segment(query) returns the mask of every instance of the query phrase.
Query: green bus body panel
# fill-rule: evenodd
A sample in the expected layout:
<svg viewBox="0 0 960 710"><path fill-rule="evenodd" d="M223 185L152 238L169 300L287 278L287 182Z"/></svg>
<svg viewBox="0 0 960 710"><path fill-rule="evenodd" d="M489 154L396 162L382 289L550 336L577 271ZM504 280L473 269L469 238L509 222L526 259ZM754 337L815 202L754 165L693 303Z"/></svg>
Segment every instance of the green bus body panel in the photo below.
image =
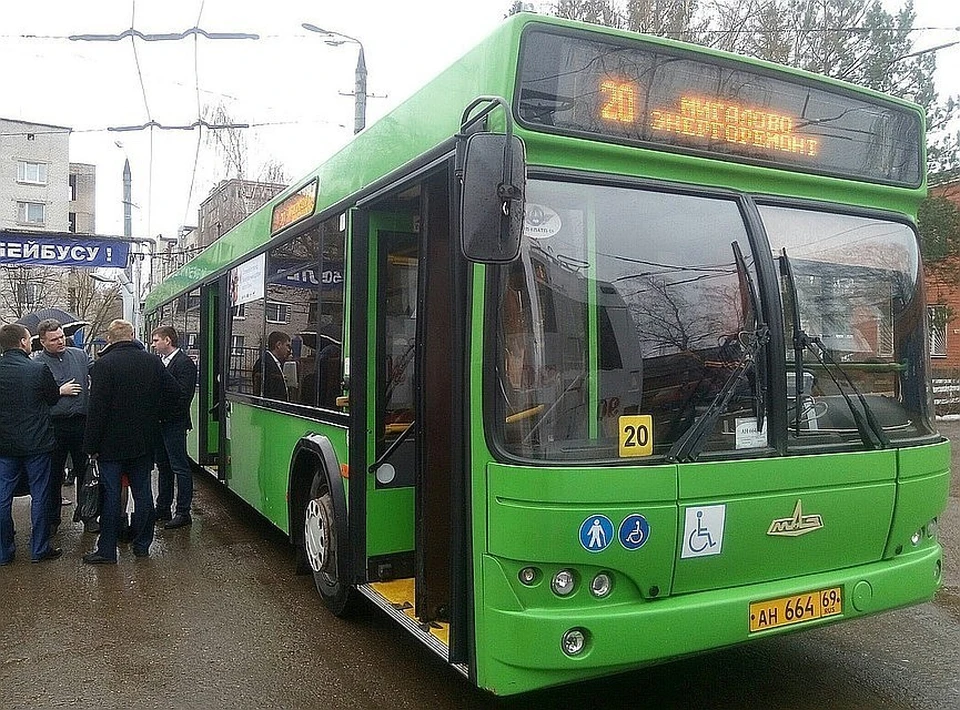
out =
<svg viewBox="0 0 960 710"><path fill-rule="evenodd" d="M897 554L897 549L909 549L912 545L911 536L932 520L942 514L948 504L950 481L950 443L945 441L934 445L899 450L900 471L897 501L889 541L885 554L889 558Z"/></svg>
<svg viewBox="0 0 960 710"><path fill-rule="evenodd" d="M516 594L516 575L491 556L482 556L483 606L478 605L478 635L485 640L477 678L480 686L499 694L513 694L537 688L627 670L673 658L740 643L752 637L768 636L930 600L938 589L941 548L931 540L920 547L893 560L786 580L630 603L621 602L617 587L606 600L595 600L583 586L570 597L545 609L526 603ZM837 586L842 587L843 615L756 634L749 634L749 603ZM561 652L561 636L575 626L588 631L588 650L574 659Z"/></svg>
<svg viewBox="0 0 960 710"><path fill-rule="evenodd" d="M414 550L415 538L413 511L415 504L415 490L412 486L392 489L380 490L368 496L367 509L367 557ZM371 476L367 484L373 488L375 479Z"/></svg>
<svg viewBox="0 0 960 710"><path fill-rule="evenodd" d="M609 468L592 470L581 468L521 468L490 464L488 468L489 491L488 548L490 554L517 561L517 569L528 564L574 564L614 570L626 578L637 592L655 587L668 594L673 571L674 547L677 534L676 493L676 466L670 465L642 468ZM650 526L649 538L640 549L631 551L614 542L601 553L592 553L581 547L578 531L584 521L596 514L606 515L616 525L627 516L635 513L643 514ZM549 589L543 584L544 603L550 603Z"/></svg>
<svg viewBox="0 0 960 710"><path fill-rule="evenodd" d="M200 462L200 445L199 428L200 416L199 393L198 391L191 402L190 408L190 412L192 427L187 433L187 452L190 458L195 462Z"/></svg>
<svg viewBox="0 0 960 710"><path fill-rule="evenodd" d="M309 419L277 412L235 401L231 403L231 456L227 486L285 533L290 533L287 503L290 467L297 442L308 433L317 433L327 437L333 446L340 463L347 462L347 432L345 428L331 427Z"/></svg>

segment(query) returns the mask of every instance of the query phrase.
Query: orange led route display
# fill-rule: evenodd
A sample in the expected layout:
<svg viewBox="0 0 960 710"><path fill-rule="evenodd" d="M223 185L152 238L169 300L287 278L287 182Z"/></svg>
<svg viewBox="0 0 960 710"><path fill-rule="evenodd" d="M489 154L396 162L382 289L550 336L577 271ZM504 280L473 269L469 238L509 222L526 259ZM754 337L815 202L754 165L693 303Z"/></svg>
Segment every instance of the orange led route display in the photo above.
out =
<svg viewBox="0 0 960 710"><path fill-rule="evenodd" d="M727 102L685 96L679 98L679 110L656 109L650 112L649 127L654 131L670 133L693 138L760 148L766 150L779 151L805 157L816 157L820 148L820 140L795 133L795 118L788 115ZM623 124L633 124L637 119L638 88L635 83L608 79L601 82L602 101L600 109L601 120Z"/></svg>

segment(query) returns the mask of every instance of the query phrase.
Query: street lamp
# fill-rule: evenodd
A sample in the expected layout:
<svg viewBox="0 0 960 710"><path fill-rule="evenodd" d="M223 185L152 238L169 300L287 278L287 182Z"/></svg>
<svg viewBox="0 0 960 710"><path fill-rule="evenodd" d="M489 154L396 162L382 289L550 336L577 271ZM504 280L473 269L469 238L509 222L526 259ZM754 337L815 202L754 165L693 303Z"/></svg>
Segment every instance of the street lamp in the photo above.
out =
<svg viewBox="0 0 960 710"><path fill-rule="evenodd" d="M365 64L364 49L360 40L342 33L321 28L309 23L301 23L302 28L329 37L324 42L331 46L338 46L347 42L351 42L359 45L359 52L355 74L355 89L353 94L355 98L355 118L354 133L359 133L365 126L365 122L367 91L367 72Z"/></svg>
<svg viewBox="0 0 960 710"><path fill-rule="evenodd" d="M136 305L135 286L126 273L122 270L118 270L118 273L113 278L104 276L95 272L88 272L88 276L93 280L102 283L112 284L120 290L122 305L122 317L133 324L137 323L136 310Z"/></svg>

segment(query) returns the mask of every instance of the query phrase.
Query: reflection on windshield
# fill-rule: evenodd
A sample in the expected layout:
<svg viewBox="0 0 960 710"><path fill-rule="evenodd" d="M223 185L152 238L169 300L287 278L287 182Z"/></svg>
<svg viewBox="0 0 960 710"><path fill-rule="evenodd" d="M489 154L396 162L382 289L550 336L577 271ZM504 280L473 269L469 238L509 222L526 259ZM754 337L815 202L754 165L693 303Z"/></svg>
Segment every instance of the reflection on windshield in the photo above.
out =
<svg viewBox="0 0 960 710"><path fill-rule="evenodd" d="M525 238L521 258L504 270L499 311L498 342L499 425L507 449L523 458L588 459L617 457L620 417L643 415L651 417L654 454L663 454L708 409L743 359L744 347L755 326L731 245L735 241L748 253L744 224L735 202L619 188L534 182L528 184ZM765 433L756 429L754 377L739 383L705 442L705 450L747 448L765 445ZM753 256L746 252L746 263L752 271Z"/></svg>
<svg viewBox="0 0 960 710"><path fill-rule="evenodd" d="M793 349L795 321L807 336L820 340L828 356L840 366L841 384L847 377L864 396L868 408L888 438L895 439L932 433L925 368L924 308L919 278L919 259L915 235L906 225L861 217L762 205L760 209L773 251L778 254L786 247L794 274L796 298L788 284L782 284L787 346L787 392L791 408L788 415L792 433L806 443L858 438L856 419L829 367L820 362L811 351Z"/></svg>

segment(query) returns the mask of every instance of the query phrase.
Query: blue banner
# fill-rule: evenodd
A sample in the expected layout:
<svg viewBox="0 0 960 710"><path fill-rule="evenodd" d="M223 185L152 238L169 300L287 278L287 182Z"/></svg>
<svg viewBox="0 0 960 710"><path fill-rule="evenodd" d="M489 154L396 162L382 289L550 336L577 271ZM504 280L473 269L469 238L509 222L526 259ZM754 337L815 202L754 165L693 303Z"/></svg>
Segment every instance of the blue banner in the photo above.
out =
<svg viewBox="0 0 960 710"><path fill-rule="evenodd" d="M130 246L129 242L69 234L43 235L30 235L5 231L0 231L0 264L30 266L102 267L124 268L128 265Z"/></svg>

